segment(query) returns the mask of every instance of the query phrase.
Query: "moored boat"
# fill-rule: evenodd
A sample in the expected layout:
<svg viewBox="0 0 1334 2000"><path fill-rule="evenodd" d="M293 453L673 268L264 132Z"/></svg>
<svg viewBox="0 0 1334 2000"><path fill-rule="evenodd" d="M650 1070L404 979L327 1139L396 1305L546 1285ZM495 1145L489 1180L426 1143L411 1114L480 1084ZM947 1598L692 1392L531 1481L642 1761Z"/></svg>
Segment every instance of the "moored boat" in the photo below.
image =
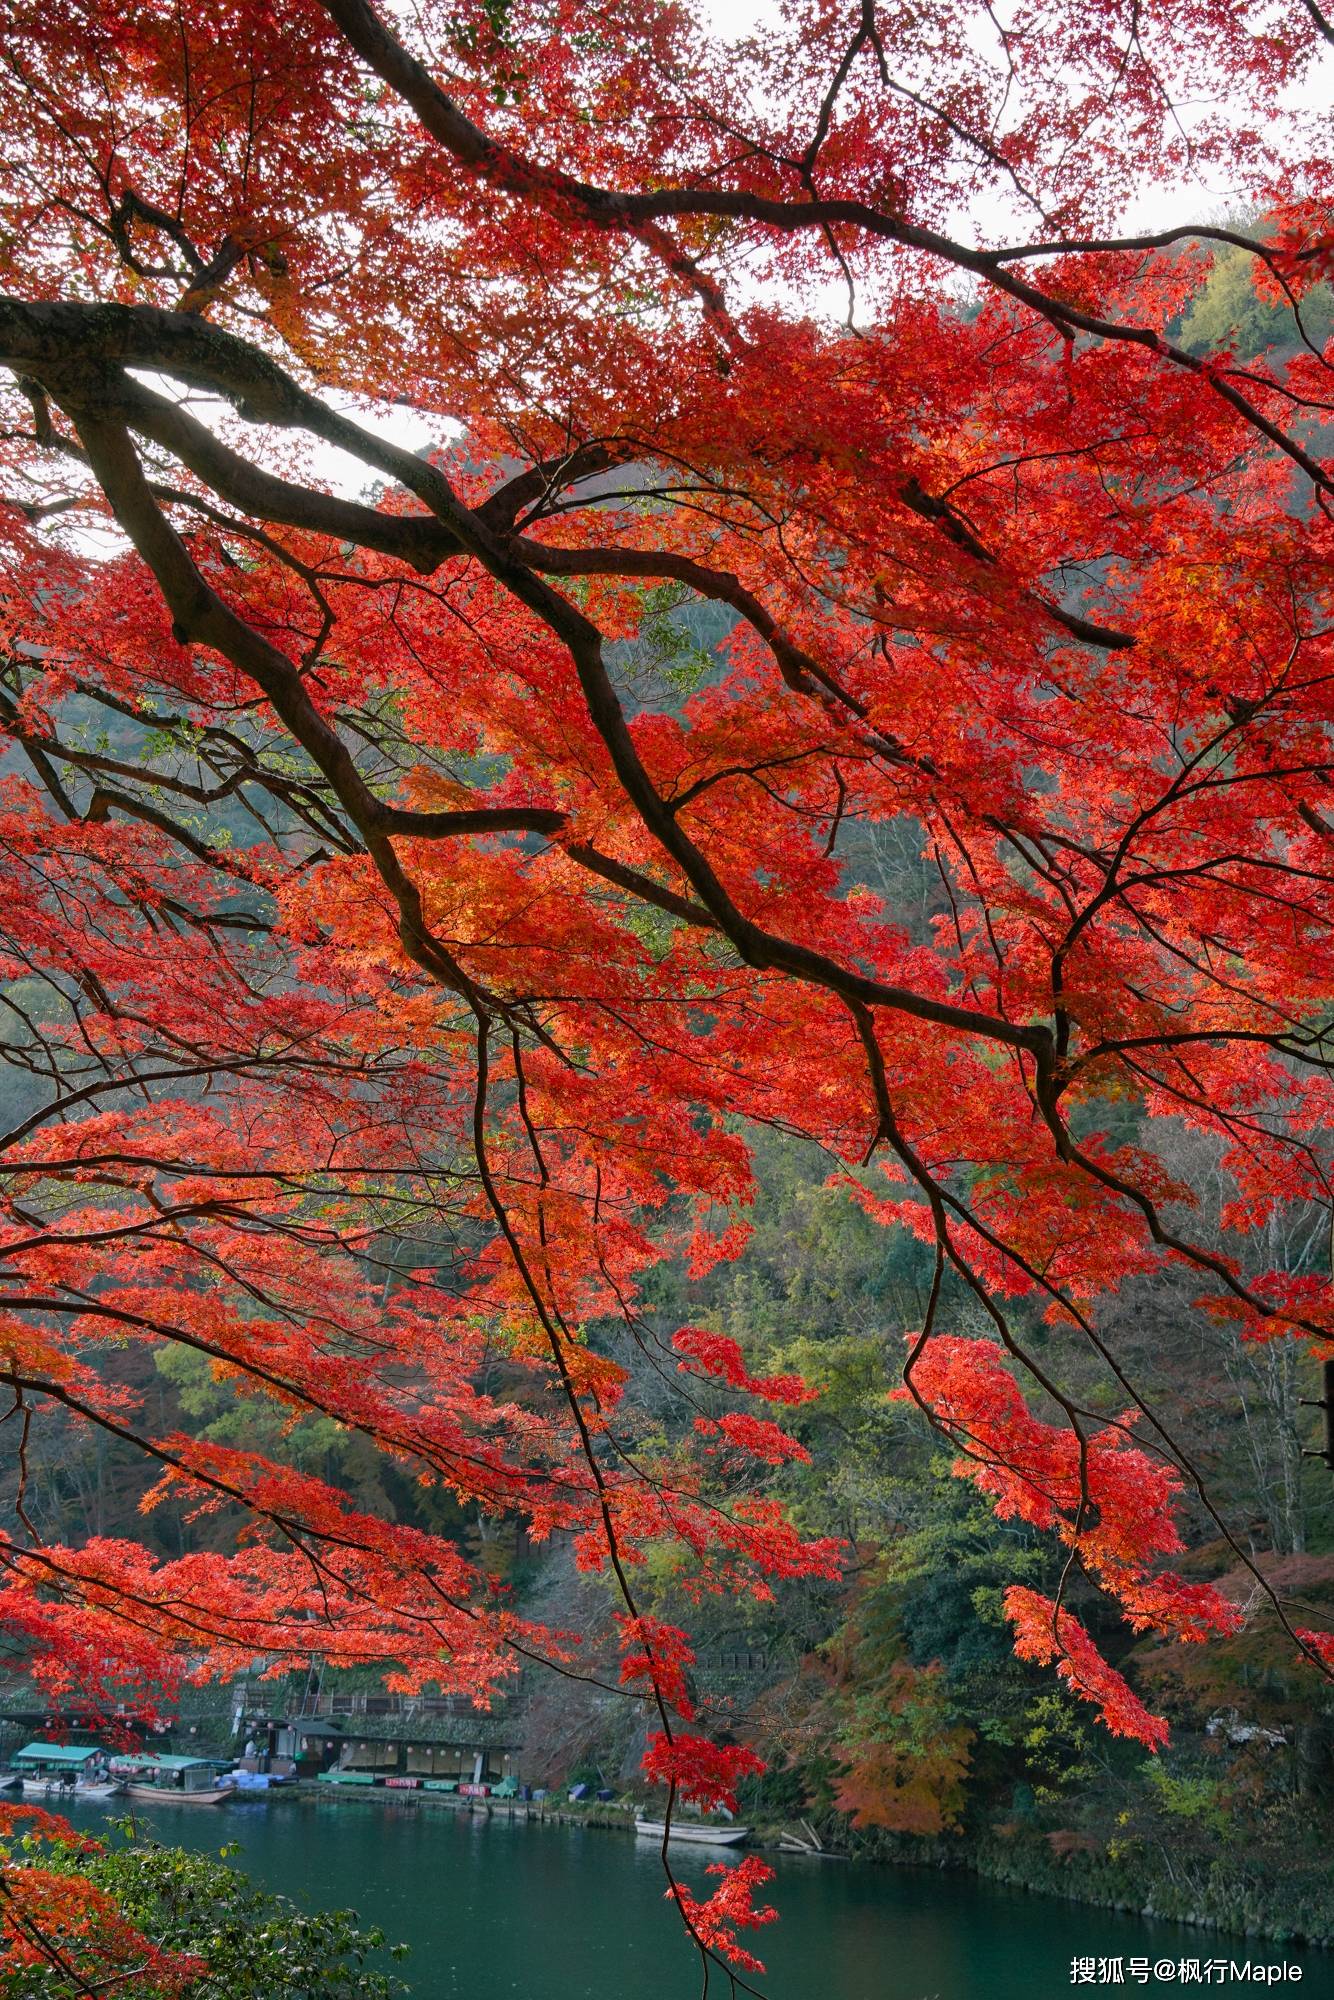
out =
<svg viewBox="0 0 1334 2000"><path fill-rule="evenodd" d="M16 1753L7 1783L18 1783L24 1796L71 1801L96 1802L116 1795L123 1789L119 1779L108 1773L108 1754L101 1746L73 1745L34 1741Z"/></svg>
<svg viewBox="0 0 1334 2000"><path fill-rule="evenodd" d="M730 1823L711 1824L699 1821L672 1820L669 1833L665 1822L635 1817L635 1831L637 1835L661 1841L666 1834L671 1844L677 1842L723 1846L739 1845L749 1837L751 1830L749 1826Z"/></svg>
<svg viewBox="0 0 1334 2000"><path fill-rule="evenodd" d="M124 1794L128 1799L140 1803L162 1804L217 1805L235 1796L235 1788L228 1786L197 1787L189 1789L149 1783L129 1783L124 1788Z"/></svg>
<svg viewBox="0 0 1334 2000"><path fill-rule="evenodd" d="M132 1801L148 1804L218 1805L235 1795L235 1783L219 1781L227 1767L224 1760L156 1753L117 1759L113 1765L113 1774L123 1782L125 1795Z"/></svg>

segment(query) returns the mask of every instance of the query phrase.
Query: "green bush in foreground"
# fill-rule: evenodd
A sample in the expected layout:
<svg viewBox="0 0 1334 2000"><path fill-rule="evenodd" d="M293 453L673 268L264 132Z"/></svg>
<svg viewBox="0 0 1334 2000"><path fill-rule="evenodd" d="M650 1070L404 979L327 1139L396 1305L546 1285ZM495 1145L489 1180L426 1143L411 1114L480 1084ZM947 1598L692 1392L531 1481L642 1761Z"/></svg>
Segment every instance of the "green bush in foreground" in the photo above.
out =
<svg viewBox="0 0 1334 2000"><path fill-rule="evenodd" d="M375 2000L390 2000L408 1990L398 1978L367 1966L367 1957L387 1948L383 1931L358 1928L355 1912L344 1910L306 1913L285 1898L257 1887L226 1861L233 1849L222 1848L217 1856L136 1841L92 1852L63 1848L43 1854L42 1867L81 1876L111 1897L126 1920L162 1951L197 1955L208 1969L188 1986L188 2000ZM26 1966L0 1975L3 2000L87 2000L88 1986L54 1967ZM392 1958L405 1956L407 1946L388 1946Z"/></svg>

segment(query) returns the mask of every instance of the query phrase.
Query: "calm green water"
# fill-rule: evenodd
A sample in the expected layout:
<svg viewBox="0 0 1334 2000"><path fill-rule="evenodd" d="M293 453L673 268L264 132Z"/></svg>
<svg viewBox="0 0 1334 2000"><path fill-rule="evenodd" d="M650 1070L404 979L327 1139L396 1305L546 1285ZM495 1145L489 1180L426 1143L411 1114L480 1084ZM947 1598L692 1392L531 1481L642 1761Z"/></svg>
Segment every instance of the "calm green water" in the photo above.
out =
<svg viewBox="0 0 1334 2000"><path fill-rule="evenodd" d="M391 1802L255 1801L210 1808L154 1807L151 1823L162 1840L202 1850L238 1842L237 1864L262 1883L310 1906L349 1906L413 1949L400 1971L421 2000L698 2000L698 1966L667 1905L655 1847L619 1833L492 1820ZM782 1921L751 1936L769 1971L762 1984L772 2000L1052 2000L1081 1990L1070 1983L1073 1956L1122 1957L1125 1981L1115 1996L1250 1992L1251 1986L1134 1981L1128 1961L1231 1958L1302 1965L1301 2000L1328 2000L1334 1993L1334 1956L1126 1917L982 1884L963 1874L772 1857L778 1869L771 1891ZM702 1888L704 1856L684 1855L682 1878ZM1111 1986L1083 1987L1112 2000ZM726 2000L725 1980L709 1989Z"/></svg>

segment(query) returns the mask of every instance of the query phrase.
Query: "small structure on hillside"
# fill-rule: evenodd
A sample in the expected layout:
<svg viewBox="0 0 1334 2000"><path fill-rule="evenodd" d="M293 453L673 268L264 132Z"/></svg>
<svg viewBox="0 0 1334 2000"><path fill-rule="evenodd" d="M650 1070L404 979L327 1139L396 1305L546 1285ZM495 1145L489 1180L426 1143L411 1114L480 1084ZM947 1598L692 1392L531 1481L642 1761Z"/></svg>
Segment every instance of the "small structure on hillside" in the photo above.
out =
<svg viewBox="0 0 1334 2000"><path fill-rule="evenodd" d="M500 1705L500 1713L479 1711L459 1697L395 1697L372 1690L322 1692L306 1704L309 1711L247 1716L244 1723L243 1768L287 1772L303 1778L337 1775L372 1782L492 1787L516 1780L523 1735L514 1710Z"/></svg>

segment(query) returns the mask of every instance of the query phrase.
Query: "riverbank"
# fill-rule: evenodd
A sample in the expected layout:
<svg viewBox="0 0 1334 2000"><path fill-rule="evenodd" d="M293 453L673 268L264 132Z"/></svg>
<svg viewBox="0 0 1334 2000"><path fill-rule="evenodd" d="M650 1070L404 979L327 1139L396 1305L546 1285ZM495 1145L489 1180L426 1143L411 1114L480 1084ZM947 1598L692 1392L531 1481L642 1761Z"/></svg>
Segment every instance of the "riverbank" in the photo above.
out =
<svg viewBox="0 0 1334 2000"><path fill-rule="evenodd" d="M870 1864L964 1872L1005 1887L1113 1913L1167 1921L1227 1937L1334 1950L1334 1870L1328 1863L1302 1871L1290 1862L1278 1871L1267 1855L1252 1848L1241 1852L1220 1842L1206 1858L1179 1845L1174 1856L1164 1843L1126 1842L1121 1853L1074 1841L1066 1844L1041 1831L1008 1829L1003 1832L928 1841L881 1836L864 1839L848 1856Z"/></svg>
<svg viewBox="0 0 1334 2000"><path fill-rule="evenodd" d="M557 1826L578 1826L632 1833L636 1807L625 1800L585 1805L551 1799L529 1800L400 1789L344 1789L315 1782L297 1782L270 1793L246 1795L246 1801L275 1802L290 1800L318 1800L320 1805L334 1807L383 1806L438 1813Z"/></svg>

